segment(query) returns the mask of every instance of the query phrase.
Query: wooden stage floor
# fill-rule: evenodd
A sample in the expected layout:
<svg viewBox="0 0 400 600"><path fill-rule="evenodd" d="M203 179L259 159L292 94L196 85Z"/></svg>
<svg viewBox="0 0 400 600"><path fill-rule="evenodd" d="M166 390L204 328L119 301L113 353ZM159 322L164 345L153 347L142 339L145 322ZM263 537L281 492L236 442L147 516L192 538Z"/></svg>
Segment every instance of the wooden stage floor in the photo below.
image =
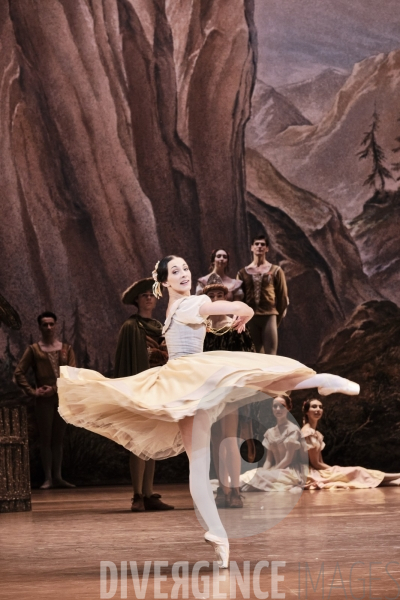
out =
<svg viewBox="0 0 400 600"><path fill-rule="evenodd" d="M231 560L237 563L228 571L213 571L213 551L203 540L203 532L196 518L186 485L157 487L164 500L175 505L176 510L165 513L130 513L130 487L79 488L74 490L33 491L33 512L0 514L0 599L5 600L51 599L56 600L89 600L105 597L122 598L232 598L236 588L236 598L331 598L400 598L400 488L382 488L367 490L304 492L295 508L285 519L268 531L231 542ZM146 561L152 561L146 590L135 589L130 569L136 565L141 579ZM108 576L100 590L100 561L114 563L118 579L114 596L110 576L113 566L105 571ZM240 588L231 573L240 573L244 582ZM179 561L185 562L179 572L174 564ZM127 579L123 577L124 561L127 561ZM165 561L166 565L156 566L153 561ZM199 565L198 561L208 561L210 565ZM202 566L200 576L194 571ZM274 562L275 575L270 569ZM157 577L157 567L162 578Z"/></svg>

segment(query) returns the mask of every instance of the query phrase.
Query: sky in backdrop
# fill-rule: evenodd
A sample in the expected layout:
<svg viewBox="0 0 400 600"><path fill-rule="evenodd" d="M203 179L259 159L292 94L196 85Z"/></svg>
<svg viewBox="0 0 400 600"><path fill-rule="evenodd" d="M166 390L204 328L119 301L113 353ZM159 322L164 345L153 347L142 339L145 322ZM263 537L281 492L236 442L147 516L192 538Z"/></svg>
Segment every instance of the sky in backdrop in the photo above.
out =
<svg viewBox="0 0 400 600"><path fill-rule="evenodd" d="M347 72L351 71L354 64L368 57L400 48L400 0L255 0L255 18L258 34L259 51L258 78L275 87L304 80L315 76L328 67Z"/></svg>

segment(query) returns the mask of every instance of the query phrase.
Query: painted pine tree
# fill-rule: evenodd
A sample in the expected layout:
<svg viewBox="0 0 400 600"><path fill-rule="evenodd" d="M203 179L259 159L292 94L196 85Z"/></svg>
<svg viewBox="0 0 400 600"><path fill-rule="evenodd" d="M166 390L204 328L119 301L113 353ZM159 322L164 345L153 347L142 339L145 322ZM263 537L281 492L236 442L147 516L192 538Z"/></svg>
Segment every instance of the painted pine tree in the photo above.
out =
<svg viewBox="0 0 400 600"><path fill-rule="evenodd" d="M372 158L372 170L371 172L364 182L364 184L375 188L376 191L384 191L385 189L387 179L393 179L392 175L385 165L385 155L383 150L377 140L377 132L379 128L379 116L375 105L375 107L370 128L365 134L361 144L365 148L356 155L361 159Z"/></svg>

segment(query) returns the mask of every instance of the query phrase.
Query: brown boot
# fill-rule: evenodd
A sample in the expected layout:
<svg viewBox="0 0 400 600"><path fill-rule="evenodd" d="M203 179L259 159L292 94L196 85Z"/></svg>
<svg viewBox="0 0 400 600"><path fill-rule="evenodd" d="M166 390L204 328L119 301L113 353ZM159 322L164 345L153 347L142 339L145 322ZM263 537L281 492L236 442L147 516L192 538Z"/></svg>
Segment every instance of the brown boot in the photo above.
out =
<svg viewBox="0 0 400 600"><path fill-rule="evenodd" d="M229 508L243 508L243 503L239 488L233 488L231 491L229 502Z"/></svg>
<svg viewBox="0 0 400 600"><path fill-rule="evenodd" d="M145 497L143 498L144 502L144 507L146 511L164 511L173 510L174 506L166 504L159 499L152 496L150 497Z"/></svg>
<svg viewBox="0 0 400 600"><path fill-rule="evenodd" d="M217 488L217 493L215 499L216 507L219 508L228 508L229 506L230 493L226 494L221 486Z"/></svg>
<svg viewBox="0 0 400 600"><path fill-rule="evenodd" d="M132 499L131 511L134 512L143 512L145 511L144 498L142 494L134 494L134 496Z"/></svg>

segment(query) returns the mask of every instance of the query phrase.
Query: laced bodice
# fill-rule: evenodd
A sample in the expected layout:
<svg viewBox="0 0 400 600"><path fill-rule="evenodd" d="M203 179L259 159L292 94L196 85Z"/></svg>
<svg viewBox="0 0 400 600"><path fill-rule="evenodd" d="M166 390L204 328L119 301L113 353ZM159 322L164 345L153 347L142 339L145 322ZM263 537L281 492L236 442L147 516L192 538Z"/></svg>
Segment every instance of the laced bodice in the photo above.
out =
<svg viewBox="0 0 400 600"><path fill-rule="evenodd" d="M188 296L178 301L172 306L169 314L165 322L163 330L168 350L169 360L184 356L203 352L203 345L206 332L206 325L207 317L199 315L199 309L202 304L211 303L211 299L207 296Z"/></svg>

